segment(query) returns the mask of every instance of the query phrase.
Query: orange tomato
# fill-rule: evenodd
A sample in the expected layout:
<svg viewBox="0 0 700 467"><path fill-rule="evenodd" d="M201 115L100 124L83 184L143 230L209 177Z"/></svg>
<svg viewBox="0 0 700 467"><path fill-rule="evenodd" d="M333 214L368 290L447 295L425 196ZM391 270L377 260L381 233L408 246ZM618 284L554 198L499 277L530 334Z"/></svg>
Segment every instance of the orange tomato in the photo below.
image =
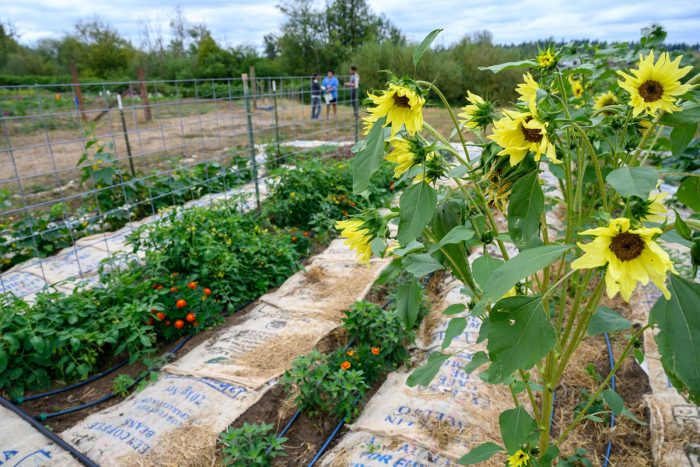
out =
<svg viewBox="0 0 700 467"><path fill-rule="evenodd" d="M180 329L184 326L185 322L182 320L179 319L175 321L174 326L175 328Z"/></svg>
<svg viewBox="0 0 700 467"><path fill-rule="evenodd" d="M197 287L197 283L193 281L191 282L189 282L187 286L192 290L196 289Z"/></svg>
<svg viewBox="0 0 700 467"><path fill-rule="evenodd" d="M193 313L191 312L186 315L186 321L189 322L194 322L196 319L196 315Z"/></svg>
<svg viewBox="0 0 700 467"><path fill-rule="evenodd" d="M178 299L176 303L176 307L179 309L184 308L186 305L187 307L187 302L183 299Z"/></svg>

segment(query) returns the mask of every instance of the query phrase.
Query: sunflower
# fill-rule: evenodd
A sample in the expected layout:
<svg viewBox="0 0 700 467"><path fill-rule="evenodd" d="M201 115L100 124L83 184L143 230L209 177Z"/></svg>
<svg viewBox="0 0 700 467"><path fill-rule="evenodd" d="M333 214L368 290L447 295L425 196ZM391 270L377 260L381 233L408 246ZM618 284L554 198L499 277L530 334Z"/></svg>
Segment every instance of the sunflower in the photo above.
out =
<svg viewBox="0 0 700 467"><path fill-rule="evenodd" d="M370 116L366 116L362 118L363 124L363 134L364 136L368 135L377 120L377 118L371 115Z"/></svg>
<svg viewBox="0 0 700 467"><path fill-rule="evenodd" d="M518 450L512 455L508 457L507 463L508 467L524 467L528 465L530 457L527 453L522 450Z"/></svg>
<svg viewBox="0 0 700 467"><path fill-rule="evenodd" d="M630 221L626 218L618 218L612 220L607 227L600 227L583 231L581 235L592 235L596 237L591 243L577 245L586 253L572 263L572 269L586 269L608 265L605 277L608 297L613 298L619 291L624 299L628 303L638 281L645 285L651 280L663 293L666 298L670 300L670 294L665 284L667 271L676 272L668 254L652 239L655 235L663 233L660 228L646 228L630 229Z"/></svg>
<svg viewBox="0 0 700 467"><path fill-rule="evenodd" d="M386 155L385 159L390 162L397 164L394 169L394 178L399 178L413 166L421 163L424 156L424 152L421 146L414 140L402 139L396 139L391 141L393 148L391 152Z"/></svg>
<svg viewBox="0 0 700 467"><path fill-rule="evenodd" d="M362 263L368 264L372 254L370 243L373 240L374 236L366 226L366 222L361 219L349 219L347 220L337 221L335 225L336 229L341 231L341 236L347 239L344 243L356 252L358 260Z"/></svg>
<svg viewBox="0 0 700 467"><path fill-rule="evenodd" d="M488 137L503 148L497 155L502 156L510 156L511 167L522 161L529 151L534 153L537 162L544 153L554 164L560 162L556 157L555 146L549 139L547 135L547 123L540 121L532 113L504 110L504 117L494 122L494 133Z"/></svg>
<svg viewBox="0 0 700 467"><path fill-rule="evenodd" d="M581 81L576 79L569 76L569 81L572 91L574 97L576 98L580 98L583 96L584 92L584 87Z"/></svg>
<svg viewBox="0 0 700 467"><path fill-rule="evenodd" d="M536 58L538 66L541 70L549 70L554 68L557 64L557 58L550 47L542 51L540 51Z"/></svg>
<svg viewBox="0 0 700 467"><path fill-rule="evenodd" d="M644 211L641 216L641 220L649 222L663 222L667 219L668 211L662 201L671 194L664 192L650 194L647 201L643 203Z"/></svg>
<svg viewBox="0 0 700 467"><path fill-rule="evenodd" d="M407 86L393 83L389 83L389 89L378 95L369 94L369 98L375 106L368 109L374 119L386 117L386 121L385 126L391 124L391 134L394 135L400 130L402 125L405 126L407 132L413 136L423 128L423 117L422 110L425 100L417 90Z"/></svg>
<svg viewBox="0 0 700 467"><path fill-rule="evenodd" d="M616 95L610 91L599 95L595 98L594 107L596 109L601 109L608 106L614 105L618 103L618 99Z"/></svg>
<svg viewBox="0 0 700 467"><path fill-rule="evenodd" d="M533 111L536 102L537 90L540 89L539 85L533 78L530 73L526 73L528 74L523 75L523 83L517 85L516 90L520 96L520 100L528 105L531 111Z"/></svg>
<svg viewBox="0 0 700 467"><path fill-rule="evenodd" d="M643 112L649 115L656 115L660 110L671 113L682 109L675 105L677 98L690 90L692 86L681 84L680 80L692 70L691 66L679 68L681 56L676 57L672 62L669 54L665 52L660 54L659 59L655 62L654 52L652 51L645 57L640 55L639 68L631 70L633 77L621 71L616 72L625 80L619 80L618 84L630 94L630 104L633 108L633 116L637 116Z"/></svg>
<svg viewBox="0 0 700 467"><path fill-rule="evenodd" d="M458 115L462 120L465 126L473 129L486 128L493 120L493 105L489 102L485 101L482 97L467 90L467 100L470 104L462 108L463 112Z"/></svg>

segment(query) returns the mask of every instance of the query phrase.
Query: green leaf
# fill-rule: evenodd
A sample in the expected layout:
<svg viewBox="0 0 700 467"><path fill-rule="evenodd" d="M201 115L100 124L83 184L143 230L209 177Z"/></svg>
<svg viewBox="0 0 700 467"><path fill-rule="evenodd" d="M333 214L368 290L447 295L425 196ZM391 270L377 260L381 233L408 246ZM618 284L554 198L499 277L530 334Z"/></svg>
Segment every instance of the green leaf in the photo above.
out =
<svg viewBox="0 0 700 467"><path fill-rule="evenodd" d="M442 269L444 267L428 253L422 254L410 254L403 259L403 265L405 269L416 277L422 277L432 272Z"/></svg>
<svg viewBox="0 0 700 467"><path fill-rule="evenodd" d="M413 64L417 67L423 55L428 48L432 43L439 33L443 31L443 29L435 29L427 35L414 51L413 56Z"/></svg>
<svg viewBox="0 0 700 467"><path fill-rule="evenodd" d="M669 274L668 288L671 294L669 301L662 295L652 308L649 317L649 322L659 327L659 332L655 337L661 358L661 362L670 381L679 392L688 391L688 397L694 404L700 404L700 314L697 307L700 302L700 284L689 281L673 274Z"/></svg>
<svg viewBox="0 0 700 467"><path fill-rule="evenodd" d="M482 299L477 303L471 313L477 315L483 310L487 303L497 301L513 287L516 283L530 275L535 273L549 265L560 257L564 252L573 247L570 245L547 245L529 249L522 252L505 263L493 272L489 277L488 283L483 287Z"/></svg>
<svg viewBox="0 0 700 467"><path fill-rule="evenodd" d="M517 296L500 300L489 313L490 323L487 346L492 364L489 370L489 381L495 383L502 381L518 369L526 370L531 368L545 356L553 348L556 341L555 331L544 309L542 296Z"/></svg>
<svg viewBox="0 0 700 467"><path fill-rule="evenodd" d="M376 280L375 279L374 285L379 286L383 285L395 279L402 271L401 258L394 258L388 266L384 268Z"/></svg>
<svg viewBox="0 0 700 467"><path fill-rule="evenodd" d="M605 402L615 415L619 415L624 408L624 402L621 396L611 388L609 388L602 392L602 397Z"/></svg>
<svg viewBox="0 0 700 467"><path fill-rule="evenodd" d="M695 211L700 213L700 176L690 176L683 179L676 194L677 199L684 204Z"/></svg>
<svg viewBox="0 0 700 467"><path fill-rule="evenodd" d="M664 114L660 121L661 124L673 127L682 127L691 125L700 121L700 105L686 101L682 106L683 110L679 112L669 113Z"/></svg>
<svg viewBox="0 0 700 467"><path fill-rule="evenodd" d="M624 407L623 407L621 411L621 415L626 417L638 424L644 426L648 425L643 421L639 419L628 409Z"/></svg>
<svg viewBox="0 0 700 467"><path fill-rule="evenodd" d="M403 256L412 251L419 250L417 249L421 249L425 246L420 242L415 240L413 241L412 241L404 247L402 248L398 248L394 250L394 254L398 256Z"/></svg>
<svg viewBox="0 0 700 467"><path fill-rule="evenodd" d="M690 229L683 219L681 217L679 213L674 209L675 217L674 226L676 231L680 237L688 241L692 241L692 234Z"/></svg>
<svg viewBox="0 0 700 467"><path fill-rule="evenodd" d="M648 199L650 193L656 186L659 176L658 170L647 167L622 167L611 172L607 175L606 180L618 193L624 197L636 196L644 200Z"/></svg>
<svg viewBox="0 0 700 467"><path fill-rule="evenodd" d="M432 218L436 208L437 198L436 192L431 186L424 182L413 185L405 190L400 199L400 217L398 231L398 239L402 246L417 238L423 231Z"/></svg>
<svg viewBox="0 0 700 467"><path fill-rule="evenodd" d="M676 230L669 230L658 237L658 240L661 240L667 243L673 243L681 245L691 249L692 242L685 239L680 236Z"/></svg>
<svg viewBox="0 0 700 467"><path fill-rule="evenodd" d="M534 61L530 60L522 60L524 61L508 62L499 64L486 67L479 67L479 70L486 71L490 71L494 73L498 73L505 70L524 68L532 67L536 67L537 65Z"/></svg>
<svg viewBox="0 0 700 467"><path fill-rule="evenodd" d="M610 308L603 306L599 306L591 318L587 331L587 335L595 335L628 329L631 327L631 322Z"/></svg>
<svg viewBox="0 0 700 467"><path fill-rule="evenodd" d="M427 362L415 369L411 375L407 378L407 385L410 387L415 387L416 385L425 386L429 385L440 369L440 368L445 361L450 358L450 355L443 354L439 352L434 352L429 355Z"/></svg>
<svg viewBox="0 0 700 467"><path fill-rule="evenodd" d="M670 136L672 155L677 156L684 152L692 140L696 133L698 125L696 121L694 124L674 127L671 132Z"/></svg>
<svg viewBox="0 0 700 467"><path fill-rule="evenodd" d="M503 448L492 442L486 442L476 447L459 459L458 464L463 465L470 465L479 463L488 460L495 454L503 450Z"/></svg>
<svg viewBox="0 0 700 467"><path fill-rule="evenodd" d="M503 260L488 255L484 255L475 259L472 265L473 277L477 284L483 289L486 287L493 272L504 264Z"/></svg>
<svg viewBox="0 0 700 467"><path fill-rule="evenodd" d="M396 311L398 315L404 322L406 329L412 329L416 322L420 307L421 301L421 288L419 283L414 279L400 286L397 291L397 302Z"/></svg>
<svg viewBox="0 0 700 467"><path fill-rule="evenodd" d="M455 304L453 304L447 307L442 313L442 314L446 315L450 315L457 314L462 312L466 309L466 305L459 303Z"/></svg>
<svg viewBox="0 0 700 467"><path fill-rule="evenodd" d="M383 117L376 121L367 137L365 146L361 149L353 159L351 165L353 176L353 192L359 194L367 190L371 175L380 167L383 160L384 152L384 134L383 127L385 118Z"/></svg>
<svg viewBox="0 0 700 467"><path fill-rule="evenodd" d="M516 181L512 186L508 207L508 226L510 237L520 251L541 245L542 241L539 237L541 217L544 211L544 196L538 178L538 171L534 170Z"/></svg>
<svg viewBox="0 0 700 467"><path fill-rule="evenodd" d="M502 439L509 454L512 454L519 450L523 444L527 443L537 437L537 423L523 407L519 407L502 412L499 417L499 422Z"/></svg>
<svg viewBox="0 0 700 467"><path fill-rule="evenodd" d="M453 339L461 334L466 329L467 323L467 319L464 317L457 317L451 319L448 324L443 340L442 347L443 350L449 347Z"/></svg>
<svg viewBox="0 0 700 467"><path fill-rule="evenodd" d="M431 253L438 250L442 247L449 244L456 244L470 239L474 236L474 232L469 228L463 225L458 225L453 228L437 243L430 247L429 252Z"/></svg>
<svg viewBox="0 0 700 467"><path fill-rule="evenodd" d="M488 357L485 352L481 351L477 351L472 357L471 361L463 368L466 373L471 373L481 366L489 361Z"/></svg>

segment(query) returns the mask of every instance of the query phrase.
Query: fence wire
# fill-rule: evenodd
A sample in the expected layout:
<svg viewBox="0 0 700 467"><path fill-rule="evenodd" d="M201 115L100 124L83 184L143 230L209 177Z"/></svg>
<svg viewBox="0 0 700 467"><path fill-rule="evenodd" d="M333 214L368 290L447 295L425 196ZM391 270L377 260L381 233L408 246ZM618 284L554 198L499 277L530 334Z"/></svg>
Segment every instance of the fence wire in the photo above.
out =
<svg viewBox="0 0 700 467"><path fill-rule="evenodd" d="M336 114L321 100L321 118L312 119L311 76L248 78L114 82L0 87L0 294L10 293L30 300L38 291L50 287L69 293L79 282L96 281L101 260L126 250L125 239L134 228L159 218L159 212L170 206L203 206L235 196L248 195L248 206L252 208L267 194L268 169L285 163L289 157L311 146L334 144L339 152L342 144L355 143L358 133L357 96L353 100L350 89L343 85L349 78L340 75Z"/></svg>

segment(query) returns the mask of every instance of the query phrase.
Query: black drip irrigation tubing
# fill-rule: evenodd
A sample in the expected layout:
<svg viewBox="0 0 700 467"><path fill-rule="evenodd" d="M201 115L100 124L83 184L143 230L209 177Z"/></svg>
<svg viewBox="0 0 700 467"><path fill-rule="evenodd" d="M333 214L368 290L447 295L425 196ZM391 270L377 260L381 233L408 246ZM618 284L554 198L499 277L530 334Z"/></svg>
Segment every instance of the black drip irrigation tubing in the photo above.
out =
<svg viewBox="0 0 700 467"><path fill-rule="evenodd" d="M4 398L0 397L0 405L10 410L29 424L47 438L61 448L66 451L82 464L88 467L97 467L99 466L56 434L52 432L45 427L12 403Z"/></svg>

